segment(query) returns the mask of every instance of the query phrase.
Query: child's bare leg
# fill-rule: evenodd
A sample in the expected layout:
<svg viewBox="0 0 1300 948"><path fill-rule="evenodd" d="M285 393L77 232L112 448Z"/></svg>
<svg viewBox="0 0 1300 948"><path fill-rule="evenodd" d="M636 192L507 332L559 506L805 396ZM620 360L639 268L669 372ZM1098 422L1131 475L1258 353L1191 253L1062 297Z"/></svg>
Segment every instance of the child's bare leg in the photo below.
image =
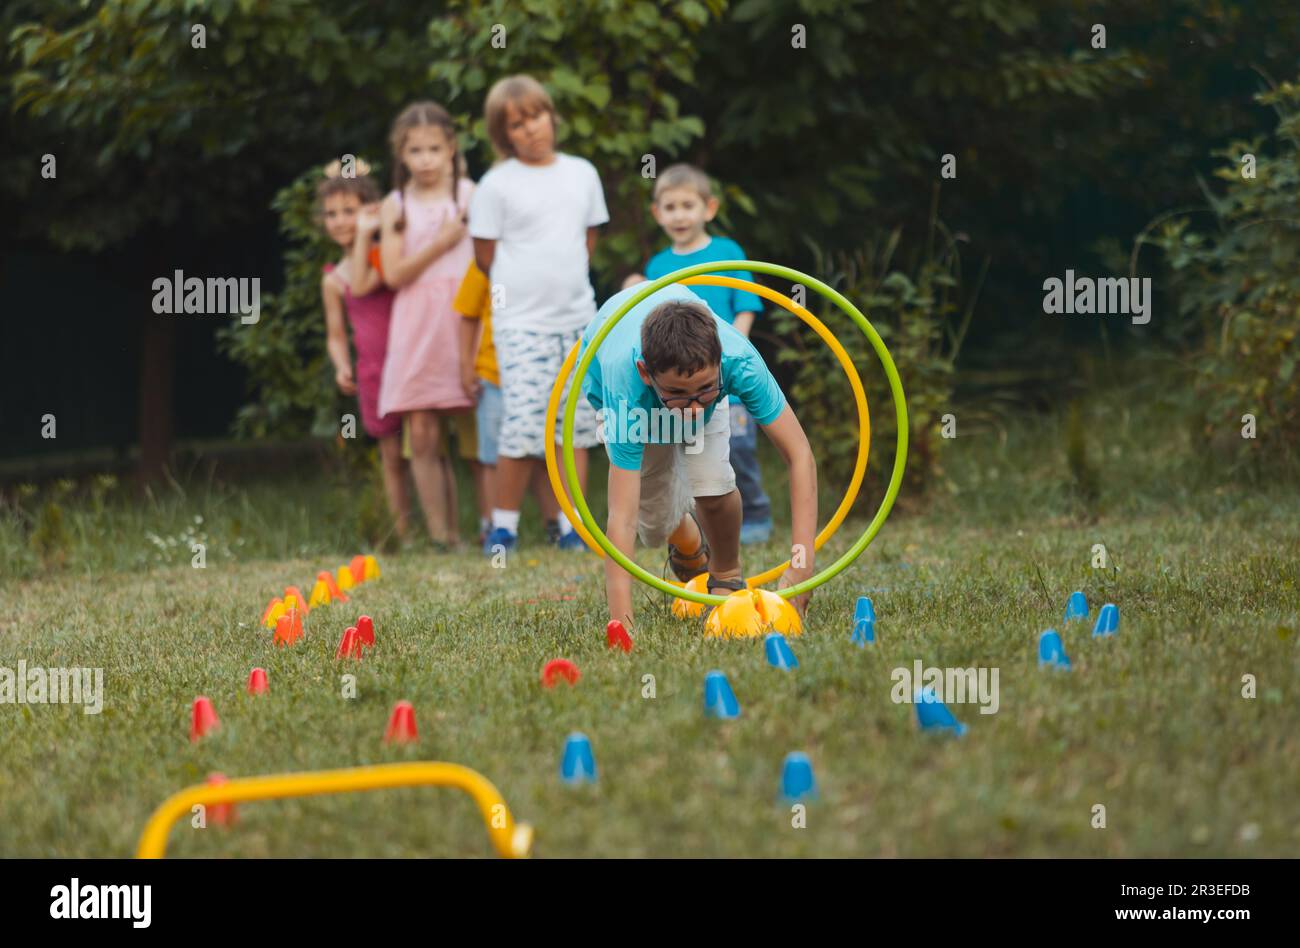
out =
<svg viewBox="0 0 1300 948"><path fill-rule="evenodd" d="M497 468L496 464L480 464L480 484L479 505L481 522L487 525L487 530L491 530L492 505L496 490L496 478Z"/></svg>
<svg viewBox="0 0 1300 948"><path fill-rule="evenodd" d="M405 540L409 532L409 497L406 479L407 466L401 455L401 434L397 433L379 439L379 446L383 478L388 507L392 516L396 533L399 539Z"/></svg>
<svg viewBox="0 0 1300 948"><path fill-rule="evenodd" d="M557 519L562 510L551 486L544 462L539 466L534 466L531 485L545 521L552 521Z"/></svg>
<svg viewBox="0 0 1300 948"><path fill-rule="evenodd" d="M683 568L699 572L704 571L709 565L710 561L706 554L703 535L690 514L684 516L667 541L681 553L675 559Z"/></svg>
<svg viewBox="0 0 1300 948"><path fill-rule="evenodd" d="M470 469L475 492L476 506L480 519L490 519L491 512L490 481L491 467L475 460L467 462Z"/></svg>
<svg viewBox="0 0 1300 948"><path fill-rule="evenodd" d="M533 458L513 458L498 456L495 499L494 505L497 509L516 511L520 509L525 491L535 463Z"/></svg>
<svg viewBox="0 0 1300 948"><path fill-rule="evenodd" d="M718 578L737 578L741 576L739 533L742 519L742 503L738 489L734 489L728 494L695 498L695 511L711 547L710 572Z"/></svg>
<svg viewBox="0 0 1300 948"><path fill-rule="evenodd" d="M589 461L587 449L575 448L574 452L575 466L577 470L579 485L585 496L587 486L587 480ZM567 475L561 478L566 497L571 505L576 509L572 492L569 485ZM541 464L543 471L545 470L544 460ZM561 516L557 511L556 517Z"/></svg>
<svg viewBox="0 0 1300 948"><path fill-rule="evenodd" d="M445 481L446 471L444 460L439 456L440 419L435 411L423 410L410 413L411 465L417 491L430 535L435 542L448 543L446 524L447 516L445 508L447 497Z"/></svg>
<svg viewBox="0 0 1300 948"><path fill-rule="evenodd" d="M460 542L459 531L459 516L458 485L452 458L450 452L446 452L439 460L443 466L446 494L445 505L445 525L447 541L451 546L458 546Z"/></svg>

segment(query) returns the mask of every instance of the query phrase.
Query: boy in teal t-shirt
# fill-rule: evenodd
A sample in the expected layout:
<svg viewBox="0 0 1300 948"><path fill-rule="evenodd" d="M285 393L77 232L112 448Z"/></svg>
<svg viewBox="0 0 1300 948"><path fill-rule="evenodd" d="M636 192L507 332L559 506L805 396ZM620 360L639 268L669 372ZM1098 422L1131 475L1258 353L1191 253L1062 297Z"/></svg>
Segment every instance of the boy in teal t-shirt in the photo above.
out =
<svg viewBox="0 0 1300 948"><path fill-rule="evenodd" d="M709 592L722 596L745 587L740 560L741 502L730 460L730 412L726 401L743 404L763 428L789 466L792 534L791 566L780 579L780 589L800 582L812 575L817 512L816 464L804 432L775 379L750 341L719 317L690 287L671 285L654 292L624 315L602 342L582 382L582 393L601 419L597 430L609 456L607 536L629 558L637 538L649 547L668 543L669 564L682 582L707 571ZM611 557L605 561L609 616L631 626L631 576ZM580 358L610 315L637 291L629 287L607 300L580 337ZM793 603L803 612L808 599L799 596Z"/></svg>
<svg viewBox="0 0 1300 948"><path fill-rule="evenodd" d="M745 259L744 250L732 239L708 235L706 225L713 220L719 207L707 174L688 164L675 164L656 177L652 214L673 243L649 259L644 276L651 280L698 263ZM757 455L757 433L754 417L734 399L731 406L731 460L742 499L743 515L741 543L764 543L771 535L770 501L763 489ZM756 314L762 310L761 298L748 291L721 286L697 286L693 288L718 317L748 338ZM718 275L753 281L750 271L720 271Z"/></svg>

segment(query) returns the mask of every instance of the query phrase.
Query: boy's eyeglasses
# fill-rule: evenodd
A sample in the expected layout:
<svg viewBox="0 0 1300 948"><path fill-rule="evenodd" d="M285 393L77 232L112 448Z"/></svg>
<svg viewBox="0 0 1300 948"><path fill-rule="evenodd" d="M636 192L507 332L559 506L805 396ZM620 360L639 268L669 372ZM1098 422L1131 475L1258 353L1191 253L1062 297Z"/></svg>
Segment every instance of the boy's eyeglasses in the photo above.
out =
<svg viewBox="0 0 1300 948"><path fill-rule="evenodd" d="M718 371L718 386L687 396L667 396L658 387L651 375L651 387L666 407L673 409L684 409L697 401L703 408L717 399L723 391L721 364L719 362Z"/></svg>

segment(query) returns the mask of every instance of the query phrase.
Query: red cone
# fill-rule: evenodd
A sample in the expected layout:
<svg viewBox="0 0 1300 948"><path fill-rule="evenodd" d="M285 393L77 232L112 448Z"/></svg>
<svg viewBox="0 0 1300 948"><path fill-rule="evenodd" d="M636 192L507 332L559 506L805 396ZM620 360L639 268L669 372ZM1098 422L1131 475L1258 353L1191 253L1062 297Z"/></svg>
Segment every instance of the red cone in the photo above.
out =
<svg viewBox="0 0 1300 948"><path fill-rule="evenodd" d="M404 743L415 742L418 737L413 707L409 701L399 701L393 707L384 737L384 743Z"/></svg>
<svg viewBox="0 0 1300 948"><path fill-rule="evenodd" d="M546 663L541 674L541 682L543 687L550 688L554 687L557 678L563 678L570 685L575 685L580 677L580 672L576 665L567 659L555 659Z"/></svg>
<svg viewBox="0 0 1300 948"><path fill-rule="evenodd" d="M221 723L209 698L205 696L198 696L194 701L192 709L192 721L190 735L191 742L195 742L210 732L219 728Z"/></svg>
<svg viewBox="0 0 1300 948"><path fill-rule="evenodd" d="M336 651L336 659L350 658L361 659L363 642L359 635L356 627L349 627L345 632Z"/></svg>
<svg viewBox="0 0 1300 948"><path fill-rule="evenodd" d="M633 647L632 641L622 623L618 620L611 620L607 625L607 648L620 648L625 652L631 652Z"/></svg>
<svg viewBox="0 0 1300 948"><path fill-rule="evenodd" d="M212 824L220 826L229 826L237 822L237 812L235 804L225 803L212 804L207 807L207 818ZM207 779L207 785L214 786L228 783L226 776L220 773L211 773Z"/></svg>
<svg viewBox="0 0 1300 948"><path fill-rule="evenodd" d="M373 621L368 615L361 615L357 621L356 628L361 641L368 646L374 646L375 642L375 637Z"/></svg>
<svg viewBox="0 0 1300 948"><path fill-rule="evenodd" d="M250 673L247 684L247 692L251 695L259 695L267 693L268 689L268 682L267 675L264 669L259 667L253 669Z"/></svg>

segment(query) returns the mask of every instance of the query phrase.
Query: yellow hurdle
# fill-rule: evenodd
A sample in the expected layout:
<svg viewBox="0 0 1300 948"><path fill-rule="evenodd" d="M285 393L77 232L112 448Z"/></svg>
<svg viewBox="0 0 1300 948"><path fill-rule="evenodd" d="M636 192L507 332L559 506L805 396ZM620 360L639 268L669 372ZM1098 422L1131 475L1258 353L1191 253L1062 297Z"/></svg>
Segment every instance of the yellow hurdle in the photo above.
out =
<svg viewBox="0 0 1300 948"><path fill-rule="evenodd" d="M197 784L180 791L163 802L150 817L139 839L136 858L164 858L170 829L176 821L190 814L194 805L210 805L414 786L450 786L464 791L474 798L486 825L491 842L499 855L505 858L525 858L531 853L534 831L528 823L516 823L502 796L492 783L472 769L453 763L425 761L368 766L337 770L278 774L236 779L220 785Z"/></svg>

